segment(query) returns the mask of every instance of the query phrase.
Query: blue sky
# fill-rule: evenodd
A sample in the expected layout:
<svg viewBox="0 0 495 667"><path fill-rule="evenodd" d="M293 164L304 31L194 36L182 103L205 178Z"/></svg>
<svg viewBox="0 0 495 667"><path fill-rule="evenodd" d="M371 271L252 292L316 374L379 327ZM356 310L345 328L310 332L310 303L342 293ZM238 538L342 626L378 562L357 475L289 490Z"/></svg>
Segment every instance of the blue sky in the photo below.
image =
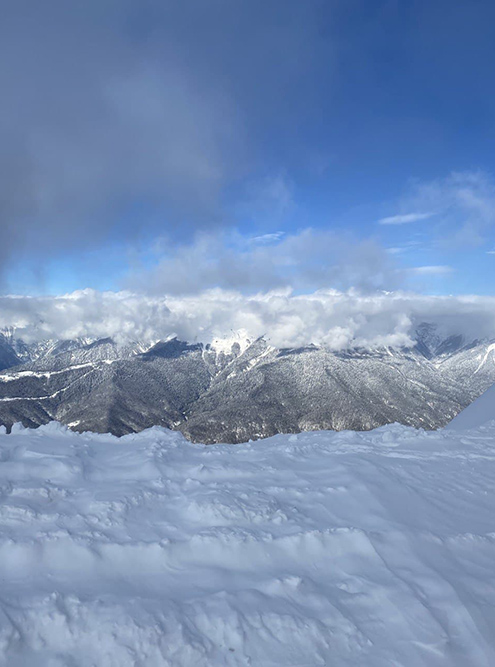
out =
<svg viewBox="0 0 495 667"><path fill-rule="evenodd" d="M409 289L432 294L494 294L495 274L495 124L495 39L495 3L487 1L380 1L252 0L87 2L81 7L55 0L42 5L28 0L7 4L0 32L0 56L14 65L0 75L7 108L0 129L4 149L0 164L0 220L4 242L0 254L4 292L57 294L83 288L181 291L180 281L169 279L173 272L189 292L211 287L267 290L290 284L297 292L320 288ZM274 257L274 271L260 268Z"/></svg>

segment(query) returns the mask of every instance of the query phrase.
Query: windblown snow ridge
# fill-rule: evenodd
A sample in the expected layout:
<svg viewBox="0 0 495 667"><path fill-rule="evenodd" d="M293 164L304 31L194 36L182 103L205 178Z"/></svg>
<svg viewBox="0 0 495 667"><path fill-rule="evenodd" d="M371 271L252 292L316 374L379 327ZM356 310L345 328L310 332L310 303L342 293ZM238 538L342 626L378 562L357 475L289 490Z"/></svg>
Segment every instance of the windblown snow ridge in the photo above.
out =
<svg viewBox="0 0 495 667"><path fill-rule="evenodd" d="M260 667L316 665L383 667L386 663L403 666L489 667L495 663L495 453L493 424L472 431L428 433L392 424L368 433L322 432L276 437L260 442L234 446L191 445L181 434L155 428L118 439L110 435L76 434L53 422L34 431L15 426L11 435L0 434L0 576L3 582L0 604L0 665L89 667L96 664L117 667L256 665Z"/></svg>

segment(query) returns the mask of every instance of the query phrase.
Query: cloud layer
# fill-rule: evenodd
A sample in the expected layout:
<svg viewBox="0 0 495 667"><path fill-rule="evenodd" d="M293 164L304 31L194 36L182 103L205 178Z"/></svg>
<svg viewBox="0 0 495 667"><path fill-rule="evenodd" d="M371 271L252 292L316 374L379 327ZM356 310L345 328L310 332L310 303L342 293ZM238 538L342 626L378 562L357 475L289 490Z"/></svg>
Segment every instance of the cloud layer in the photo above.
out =
<svg viewBox="0 0 495 667"><path fill-rule="evenodd" d="M363 296L355 292L319 291L304 295L294 295L287 290L247 296L236 292L216 289L191 297L153 297L126 293L100 292L86 290L59 297L0 297L0 328L13 327L17 336L29 341L51 338L67 339L81 336L102 337L111 336L119 340L137 340L154 341L174 336L187 341L209 342L218 337L229 337L233 332L242 332L252 339L264 334L275 347L296 347L310 344L325 345L334 350L358 347L404 346L410 344L417 325L424 321L436 324L441 335L463 334L470 340L495 337L495 297L436 297L402 293L386 293Z"/></svg>

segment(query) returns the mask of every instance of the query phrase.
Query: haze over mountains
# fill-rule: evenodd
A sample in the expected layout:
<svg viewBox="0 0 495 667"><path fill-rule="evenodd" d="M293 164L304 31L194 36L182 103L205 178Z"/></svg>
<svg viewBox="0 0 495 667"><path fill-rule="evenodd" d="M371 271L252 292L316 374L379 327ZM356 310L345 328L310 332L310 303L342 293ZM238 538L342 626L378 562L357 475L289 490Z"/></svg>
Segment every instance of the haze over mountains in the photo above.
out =
<svg viewBox="0 0 495 667"><path fill-rule="evenodd" d="M27 344L7 331L0 338L0 423L9 427L18 420L27 426L37 426L56 419L78 431L88 430L123 435L157 425L182 431L191 440L209 443L222 442L240 442L276 434L324 429L343 430L366 430L392 422L431 429L443 426L495 382L495 344L490 340L469 340L461 335L442 338L433 324L423 323L415 330L415 346L362 348L334 351L324 346L311 345L294 348L275 349L264 337L253 340L237 335L207 344L191 343L174 339L148 344L137 342L119 344L110 338L45 341Z"/></svg>

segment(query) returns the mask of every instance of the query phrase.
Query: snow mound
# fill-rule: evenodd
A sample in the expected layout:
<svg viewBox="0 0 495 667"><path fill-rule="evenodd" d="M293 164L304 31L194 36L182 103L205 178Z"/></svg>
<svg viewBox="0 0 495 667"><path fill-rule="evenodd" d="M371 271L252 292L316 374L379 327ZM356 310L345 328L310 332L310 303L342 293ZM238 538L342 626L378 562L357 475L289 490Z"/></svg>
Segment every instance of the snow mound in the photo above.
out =
<svg viewBox="0 0 495 667"><path fill-rule="evenodd" d="M156 428L119 439L108 435L76 434L54 423L33 431L17 427L10 436L0 432L0 665L27 667L298 666L403 666L488 667L495 664L495 425L459 434L453 431L427 433L392 424L368 433L324 432L275 437L247 445L205 447L188 443L180 434Z"/></svg>
<svg viewBox="0 0 495 667"><path fill-rule="evenodd" d="M488 390L461 412L445 427L450 430L459 430L470 429L485 425L489 422L495 420L495 385L492 385Z"/></svg>

